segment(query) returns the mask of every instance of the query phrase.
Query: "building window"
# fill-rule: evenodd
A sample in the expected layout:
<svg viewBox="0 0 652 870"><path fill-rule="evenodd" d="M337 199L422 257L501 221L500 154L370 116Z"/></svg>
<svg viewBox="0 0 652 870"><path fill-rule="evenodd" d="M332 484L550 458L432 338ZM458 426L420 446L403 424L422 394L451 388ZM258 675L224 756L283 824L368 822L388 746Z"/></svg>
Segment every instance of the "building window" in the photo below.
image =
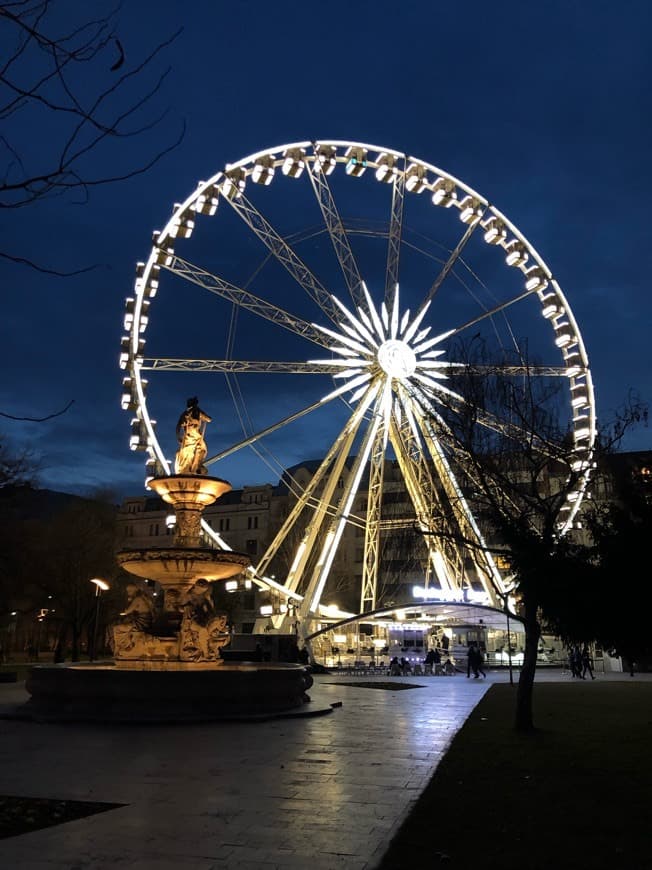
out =
<svg viewBox="0 0 652 870"><path fill-rule="evenodd" d="M254 539L249 539L246 543L246 548L247 554L252 555L256 555L257 551L257 541Z"/></svg>
<svg viewBox="0 0 652 870"><path fill-rule="evenodd" d="M159 534L159 525L160 524L156 523L154 524L150 524L149 531L149 535L152 536L158 536Z"/></svg>
<svg viewBox="0 0 652 870"><path fill-rule="evenodd" d="M230 518L221 518L219 522L219 530L222 531L229 531L230 527Z"/></svg>
<svg viewBox="0 0 652 870"><path fill-rule="evenodd" d="M258 516L252 516L248 517L248 529L257 529L258 527Z"/></svg>

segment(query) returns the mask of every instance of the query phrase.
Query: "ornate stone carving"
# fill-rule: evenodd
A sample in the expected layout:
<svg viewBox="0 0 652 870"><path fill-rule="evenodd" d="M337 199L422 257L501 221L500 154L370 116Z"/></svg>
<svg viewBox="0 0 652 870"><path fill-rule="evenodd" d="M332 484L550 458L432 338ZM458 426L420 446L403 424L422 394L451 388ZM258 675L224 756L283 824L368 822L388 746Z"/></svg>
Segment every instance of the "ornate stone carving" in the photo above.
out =
<svg viewBox="0 0 652 870"><path fill-rule="evenodd" d="M127 596L127 605L125 609L120 615L120 619L112 627L113 652L116 659L138 658L143 656L146 638L152 627L154 608L152 596L147 592L134 583L129 583L126 588Z"/></svg>
<svg viewBox="0 0 652 870"><path fill-rule="evenodd" d="M215 661L221 658L220 649L229 642L230 636L227 627L227 618L225 613L216 614L211 596L210 584L203 578L199 578L191 588L182 603L183 615L180 630L180 657L182 661Z"/></svg>
<svg viewBox="0 0 652 870"><path fill-rule="evenodd" d="M154 609L152 595L132 582L127 587L128 603L118 622L112 626L113 650L116 662L199 662L221 663L221 648L230 642L230 634L227 627L227 613L214 611L210 583L204 578L199 578L187 589L169 588L166 592L166 610L163 615L168 617L171 624L180 619L180 626L170 633L168 625L165 636L157 636L156 631L160 618L154 621Z"/></svg>

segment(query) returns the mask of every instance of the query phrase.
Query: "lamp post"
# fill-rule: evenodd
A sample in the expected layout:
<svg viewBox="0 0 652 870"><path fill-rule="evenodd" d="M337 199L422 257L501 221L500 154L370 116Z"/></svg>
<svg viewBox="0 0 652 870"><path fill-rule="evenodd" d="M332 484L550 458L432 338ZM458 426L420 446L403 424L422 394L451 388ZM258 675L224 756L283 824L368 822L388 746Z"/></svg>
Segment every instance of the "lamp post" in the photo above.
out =
<svg viewBox="0 0 652 870"><path fill-rule="evenodd" d="M12 618L12 622L7 625L7 648L5 657L7 661L13 660L13 653L17 652L18 626L18 616L19 614L17 610L10 611L10 617ZM11 634L13 637L9 638Z"/></svg>
<svg viewBox="0 0 652 870"><path fill-rule="evenodd" d="M94 626L92 640L92 648L90 657L90 661L94 661L96 658L96 650L98 626L99 621L100 603L101 592L106 591L110 588L107 582L99 578L93 578L89 581L96 586L95 597L96 601Z"/></svg>

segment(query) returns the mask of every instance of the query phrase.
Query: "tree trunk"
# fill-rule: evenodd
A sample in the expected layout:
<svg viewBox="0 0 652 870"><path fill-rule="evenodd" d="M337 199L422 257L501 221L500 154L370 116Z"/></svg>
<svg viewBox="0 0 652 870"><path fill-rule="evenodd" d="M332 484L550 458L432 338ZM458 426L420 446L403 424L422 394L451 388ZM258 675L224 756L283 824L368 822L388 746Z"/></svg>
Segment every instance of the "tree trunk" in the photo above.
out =
<svg viewBox="0 0 652 870"><path fill-rule="evenodd" d="M53 660L55 664L65 662L65 648L67 637L67 627L65 623L62 623L59 628L56 641Z"/></svg>
<svg viewBox="0 0 652 870"><path fill-rule="evenodd" d="M537 618L538 604L524 596L525 648L523 664L518 682L515 717L515 730L522 732L534 731L533 709L532 698L540 632L540 626Z"/></svg>
<svg viewBox="0 0 652 870"><path fill-rule="evenodd" d="M80 646L81 634L77 625L73 624L72 629L72 637L71 656L72 662L80 662Z"/></svg>

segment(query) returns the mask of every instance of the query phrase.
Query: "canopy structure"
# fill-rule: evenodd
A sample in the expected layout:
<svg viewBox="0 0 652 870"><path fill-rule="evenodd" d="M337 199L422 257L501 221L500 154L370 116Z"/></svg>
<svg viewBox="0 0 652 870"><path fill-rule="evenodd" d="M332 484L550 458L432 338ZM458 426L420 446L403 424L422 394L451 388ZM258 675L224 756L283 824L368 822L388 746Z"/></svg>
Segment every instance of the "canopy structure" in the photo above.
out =
<svg viewBox="0 0 652 870"><path fill-rule="evenodd" d="M393 625L397 626L407 623L426 626L438 624L452 628L462 626L487 628L497 630L506 630L518 631L523 623L523 619L511 611L506 611L489 606L460 601L447 601L445 602L426 602L382 608L368 613L354 615L328 625L313 633L308 639L313 639L324 633L358 622L385 627Z"/></svg>

